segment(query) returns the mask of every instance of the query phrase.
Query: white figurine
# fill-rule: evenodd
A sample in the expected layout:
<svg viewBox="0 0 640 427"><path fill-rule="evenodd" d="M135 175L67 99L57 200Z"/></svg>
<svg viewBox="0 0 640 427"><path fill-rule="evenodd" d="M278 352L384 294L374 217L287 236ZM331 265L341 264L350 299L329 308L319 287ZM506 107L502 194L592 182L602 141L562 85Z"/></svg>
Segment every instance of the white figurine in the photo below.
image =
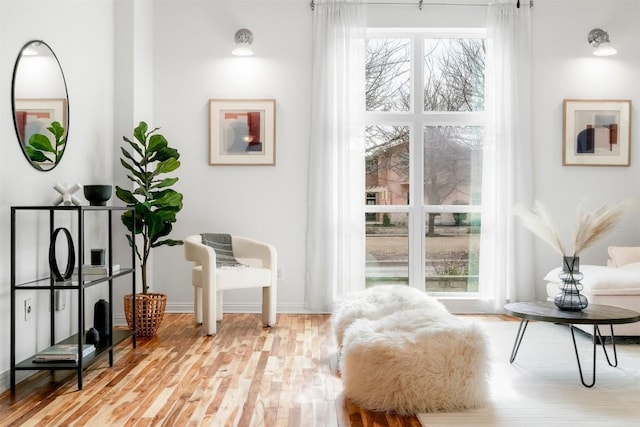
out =
<svg viewBox="0 0 640 427"><path fill-rule="evenodd" d="M53 203L56 206L61 204L65 206L76 205L81 205L81 201L76 197L72 194L81 189L81 186L78 182L70 187L67 183L62 184L56 183L53 188L61 195L57 196Z"/></svg>

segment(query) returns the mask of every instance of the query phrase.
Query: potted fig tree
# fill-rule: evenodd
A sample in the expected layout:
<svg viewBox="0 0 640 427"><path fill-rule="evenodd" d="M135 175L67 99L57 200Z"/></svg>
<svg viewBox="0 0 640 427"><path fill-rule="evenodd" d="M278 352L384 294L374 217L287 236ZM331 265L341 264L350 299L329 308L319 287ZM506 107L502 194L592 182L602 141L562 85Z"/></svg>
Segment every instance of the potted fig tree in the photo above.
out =
<svg viewBox="0 0 640 427"><path fill-rule="evenodd" d="M158 133L159 127L148 131L148 125L143 120L134 130L132 139L122 136L132 150L122 147L121 165L127 170L127 177L132 182L134 190L129 190L116 185L116 196L134 210L123 213L122 221L128 230L127 238L131 246L135 241L136 255L140 262L142 282L142 292L135 295L124 295L125 316L131 329L133 324L132 307L135 300L136 324L136 334L140 337L155 335L164 315L166 304L166 294L149 292L148 271L148 262L152 249L163 245L174 246L183 244L182 240L176 240L166 237L172 232L172 226L176 221L176 215L182 208L182 194L171 188L179 178L165 176L180 167L179 154L176 148L171 148L164 136ZM135 240L139 234L141 239Z"/></svg>

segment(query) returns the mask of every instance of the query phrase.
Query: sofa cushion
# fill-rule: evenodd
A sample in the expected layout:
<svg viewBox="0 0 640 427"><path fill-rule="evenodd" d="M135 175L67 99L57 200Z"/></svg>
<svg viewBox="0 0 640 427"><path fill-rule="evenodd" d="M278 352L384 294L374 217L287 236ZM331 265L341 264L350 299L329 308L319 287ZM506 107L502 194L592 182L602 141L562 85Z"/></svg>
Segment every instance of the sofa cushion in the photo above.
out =
<svg viewBox="0 0 640 427"><path fill-rule="evenodd" d="M632 263L636 262L640 262L640 247L629 247L611 246L608 248L608 252L610 259L610 267L620 267Z"/></svg>
<svg viewBox="0 0 640 427"><path fill-rule="evenodd" d="M640 295L640 271L636 271L619 268L591 265L581 265L580 271L583 275L581 282L584 287L585 294L610 295ZM559 274L562 268L558 267L547 273L544 280L555 283L560 283Z"/></svg>
<svg viewBox="0 0 640 427"><path fill-rule="evenodd" d="M639 262L635 262L627 264L624 265L619 267L621 269L634 272L640 273L640 260Z"/></svg>

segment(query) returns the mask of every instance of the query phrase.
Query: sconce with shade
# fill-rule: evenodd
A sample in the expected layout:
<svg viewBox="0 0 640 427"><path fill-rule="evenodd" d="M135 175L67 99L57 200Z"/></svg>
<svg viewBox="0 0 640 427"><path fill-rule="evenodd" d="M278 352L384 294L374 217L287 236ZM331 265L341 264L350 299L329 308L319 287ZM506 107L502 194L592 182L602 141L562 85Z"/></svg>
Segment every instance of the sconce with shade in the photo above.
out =
<svg viewBox="0 0 640 427"><path fill-rule="evenodd" d="M240 56L249 56L254 55L250 47L253 41L253 35L251 31L247 29L239 29L235 34L234 38L236 45L232 52L233 55Z"/></svg>
<svg viewBox="0 0 640 427"><path fill-rule="evenodd" d="M597 28L590 31L588 35L588 43L596 49L592 53L597 56L609 56L617 54L617 50L611 45L608 33L601 29Z"/></svg>

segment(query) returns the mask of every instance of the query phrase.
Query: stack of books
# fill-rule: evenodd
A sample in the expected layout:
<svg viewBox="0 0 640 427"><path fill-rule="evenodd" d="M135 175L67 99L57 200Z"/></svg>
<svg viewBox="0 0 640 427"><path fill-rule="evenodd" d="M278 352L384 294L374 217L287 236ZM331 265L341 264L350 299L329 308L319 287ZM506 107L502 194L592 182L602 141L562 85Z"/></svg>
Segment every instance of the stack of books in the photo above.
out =
<svg viewBox="0 0 640 427"><path fill-rule="evenodd" d="M34 362L38 363L55 362L78 362L78 344L57 344L37 353L34 358ZM84 344L82 354L83 358L95 353L96 349L94 344Z"/></svg>
<svg viewBox="0 0 640 427"><path fill-rule="evenodd" d="M88 279L99 277L104 277L109 274L109 266L105 265L83 265L82 268L83 277ZM112 267L112 273L117 273L120 269L120 265L115 263ZM76 267L73 274L77 277L78 273L78 268Z"/></svg>

